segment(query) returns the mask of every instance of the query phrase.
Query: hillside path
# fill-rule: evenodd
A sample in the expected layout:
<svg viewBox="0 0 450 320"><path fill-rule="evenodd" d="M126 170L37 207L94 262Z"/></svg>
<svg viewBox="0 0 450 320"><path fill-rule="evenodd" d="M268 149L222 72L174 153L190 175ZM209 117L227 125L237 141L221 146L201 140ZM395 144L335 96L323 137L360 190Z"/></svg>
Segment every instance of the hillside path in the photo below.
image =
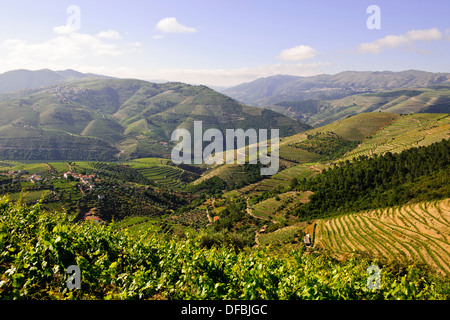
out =
<svg viewBox="0 0 450 320"><path fill-rule="evenodd" d="M265 218L257 216L253 214L252 210L249 205L249 199L248 196L246 200L247 206L246 210L249 215L255 218L263 220L270 220L269 218Z"/></svg>
<svg viewBox="0 0 450 320"><path fill-rule="evenodd" d="M273 219L261 217L254 215L251 208L250 207L248 202L249 200L248 196L246 200L247 206L246 210L249 215L255 218L268 221L272 221L272 223L279 223L279 221Z"/></svg>

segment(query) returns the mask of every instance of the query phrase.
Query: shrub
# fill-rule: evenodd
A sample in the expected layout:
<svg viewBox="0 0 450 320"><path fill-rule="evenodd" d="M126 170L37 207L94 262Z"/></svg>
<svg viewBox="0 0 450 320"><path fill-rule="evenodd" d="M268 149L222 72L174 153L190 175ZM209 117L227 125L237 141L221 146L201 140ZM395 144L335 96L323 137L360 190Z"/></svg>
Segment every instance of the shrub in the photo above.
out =
<svg viewBox="0 0 450 320"><path fill-rule="evenodd" d="M165 240L154 229L133 237L125 231L118 232L114 225L98 225L91 223L73 224L64 214L43 212L40 203L30 207L1 198L0 206L0 299L144 299L155 298L178 299L220 299L224 300L291 299L448 299L450 295L449 288L444 281L410 266L405 273L399 274L383 268L380 289L372 290L367 288L367 267L377 262L352 258L341 264L321 254L309 255L300 250L293 250L283 256L269 248L250 251L238 251L226 246L212 246L210 250L200 245L202 240L187 234L185 240ZM82 270L81 290L69 290L66 286L68 266L75 264ZM213 235L204 243L213 243L223 235ZM238 245L242 239L235 235L229 241Z"/></svg>

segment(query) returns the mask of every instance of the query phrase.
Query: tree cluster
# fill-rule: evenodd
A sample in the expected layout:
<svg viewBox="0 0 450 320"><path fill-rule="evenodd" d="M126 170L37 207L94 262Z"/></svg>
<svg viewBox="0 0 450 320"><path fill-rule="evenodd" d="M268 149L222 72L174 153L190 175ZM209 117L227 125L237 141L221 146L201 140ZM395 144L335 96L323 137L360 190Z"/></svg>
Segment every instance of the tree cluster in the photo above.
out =
<svg viewBox="0 0 450 320"><path fill-rule="evenodd" d="M409 149L397 154L388 152L384 155L371 157L361 156L354 162L347 161L327 170L307 181L302 181L296 188L302 190L310 190L314 192L309 202L297 208L295 213L303 219L321 218L340 213L393 206L407 203L411 201L427 201L450 196L450 177L449 173L450 153L450 140L444 140L429 146Z"/></svg>
<svg viewBox="0 0 450 320"><path fill-rule="evenodd" d="M328 159L336 159L340 157L349 151L357 147L360 141L351 141L343 138L332 132L327 132L325 133L317 133L312 135L308 135L307 139L298 143L294 145L296 148L300 148L304 150L325 156Z"/></svg>

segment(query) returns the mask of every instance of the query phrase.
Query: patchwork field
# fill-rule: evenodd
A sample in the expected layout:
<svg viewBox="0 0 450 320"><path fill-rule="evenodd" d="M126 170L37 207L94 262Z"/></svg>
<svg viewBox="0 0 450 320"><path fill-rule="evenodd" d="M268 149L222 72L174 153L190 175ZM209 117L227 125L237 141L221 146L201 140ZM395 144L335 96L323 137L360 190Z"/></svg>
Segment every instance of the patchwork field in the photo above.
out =
<svg viewBox="0 0 450 320"><path fill-rule="evenodd" d="M177 189L184 188L186 184L181 181L183 173L185 175L185 171L176 167L167 165L168 160L162 159L153 158L151 159L142 159L138 161L134 161L128 162L129 166L137 170L144 176L149 179L153 181L159 186L167 188L172 188Z"/></svg>
<svg viewBox="0 0 450 320"><path fill-rule="evenodd" d="M386 126L396 121L400 116L396 114L386 113L364 113L321 127L315 128L299 134L284 138L280 142L280 158L302 164L322 161L326 159L326 155L318 153L318 150L312 149L306 150L298 145L307 140L308 135L325 134L332 132L341 138L350 141L361 141L373 135Z"/></svg>
<svg viewBox="0 0 450 320"><path fill-rule="evenodd" d="M337 258L353 252L363 252L375 257L407 263L415 263L424 264L442 274L450 275L450 198L439 201L427 202L380 210L375 210L346 215L317 221L315 240L315 245L328 251Z"/></svg>
<svg viewBox="0 0 450 320"><path fill-rule="evenodd" d="M300 241L304 241L298 236L300 236L304 227L303 223L298 225L292 225L285 227L279 229L273 232L268 233L259 235L258 240L259 244L264 245L274 244L279 243L291 243L295 241L295 240Z"/></svg>
<svg viewBox="0 0 450 320"><path fill-rule="evenodd" d="M18 192L12 193L9 195L11 200L16 201L19 199L21 199L27 202L32 202L37 201L42 198L51 193L51 191L49 190L30 190L32 191Z"/></svg>
<svg viewBox="0 0 450 320"><path fill-rule="evenodd" d="M289 191L291 192L286 192L260 202L252 206L252 214L263 219L271 219L280 222L284 222L284 220L287 220L285 215L292 209L299 205L301 203L307 202L309 197L312 192L299 192Z"/></svg>
<svg viewBox="0 0 450 320"><path fill-rule="evenodd" d="M319 173L326 165L314 163L306 165L298 165L282 170L276 174L256 183L254 183L239 189L233 190L224 194L225 197L230 197L237 196L241 194L249 194L257 192L262 192L271 190L275 188L284 188L289 186L293 178L300 180L304 178L307 179Z"/></svg>
<svg viewBox="0 0 450 320"><path fill-rule="evenodd" d="M66 162L50 162L52 163L48 163L48 164L53 171L57 173L63 173L69 171L70 167L69 166Z"/></svg>
<svg viewBox="0 0 450 320"><path fill-rule="evenodd" d="M212 178L212 177L217 176L223 180L228 183L233 182L239 182L245 178L245 173L242 165L234 164L224 164L212 169L204 174L198 179L194 183L194 185L200 183L205 180Z"/></svg>
<svg viewBox="0 0 450 320"><path fill-rule="evenodd" d="M158 186L175 189L181 189L198 176L193 173L184 170L169 164L171 162L169 159L155 158L142 158L123 163L140 172L145 177L155 182ZM34 163L24 163L8 160L0 161L0 173L6 173L11 170L27 170L29 174L40 173L44 173L61 174L68 171L78 173L96 171L94 170L103 169L111 163L106 162L88 161L62 161Z"/></svg>
<svg viewBox="0 0 450 320"><path fill-rule="evenodd" d="M370 156L374 154L383 154L387 152L397 153L412 147L426 146L439 141L450 138L450 116L447 114L413 114L415 115L402 116L389 125L385 127L371 137L363 141L357 148L346 154L343 158L339 159L341 161L349 160L355 157L362 155Z"/></svg>
<svg viewBox="0 0 450 320"><path fill-rule="evenodd" d="M309 151L294 147L289 145L285 145L280 148L280 153L279 155L281 159L283 159L300 163L306 163L315 162L321 159L320 155L313 152L309 152Z"/></svg>
<svg viewBox="0 0 450 320"><path fill-rule="evenodd" d="M14 171L15 170L26 170L31 174L39 172L45 172L50 170L51 168L45 163L31 163L27 164L8 160L5 160L0 162L0 172L7 172L10 170Z"/></svg>

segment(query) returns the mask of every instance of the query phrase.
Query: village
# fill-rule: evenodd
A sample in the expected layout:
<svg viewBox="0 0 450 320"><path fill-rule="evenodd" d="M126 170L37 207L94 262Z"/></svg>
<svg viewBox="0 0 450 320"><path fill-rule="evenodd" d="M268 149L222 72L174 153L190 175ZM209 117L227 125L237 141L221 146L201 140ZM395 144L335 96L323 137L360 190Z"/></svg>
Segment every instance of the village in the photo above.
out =
<svg viewBox="0 0 450 320"><path fill-rule="evenodd" d="M63 178L73 180L78 180L89 188L94 190L96 187L95 182L101 181L101 179L97 179L95 174L91 174L87 175L73 173L69 171L64 173L62 177L53 175L49 177L47 173L46 177L43 177L44 172L40 171L31 174L26 170L9 170L6 176L10 176L12 178L11 182L28 181L32 183L43 182L51 180L59 179Z"/></svg>
<svg viewBox="0 0 450 320"><path fill-rule="evenodd" d="M55 183L51 182L62 181L57 185L60 185L64 179L70 181L79 181L77 188L83 195L88 190L97 190L102 188L96 184L104 180L99 178L94 174L80 174L69 171L58 175L49 174L48 172L37 171L31 174L26 170L11 170L2 174L1 184L6 192L7 193L15 193L23 190L26 192L30 192L40 190L51 190L51 195L55 196ZM91 208L84 216L84 221L93 221L96 223L104 222L95 214L95 208ZM104 198L103 194L98 196L99 199ZM50 199L48 196L45 197Z"/></svg>

